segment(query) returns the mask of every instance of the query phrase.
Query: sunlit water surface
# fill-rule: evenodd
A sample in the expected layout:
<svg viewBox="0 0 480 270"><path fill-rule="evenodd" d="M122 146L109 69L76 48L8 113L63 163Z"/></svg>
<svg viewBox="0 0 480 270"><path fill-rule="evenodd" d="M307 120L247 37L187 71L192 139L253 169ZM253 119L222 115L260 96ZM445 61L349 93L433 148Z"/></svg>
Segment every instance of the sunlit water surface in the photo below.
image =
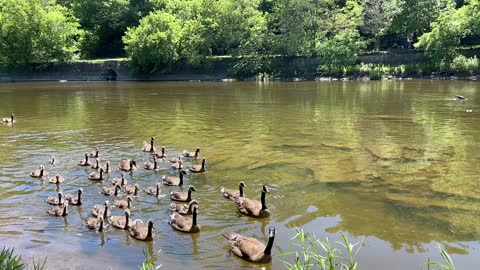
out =
<svg viewBox="0 0 480 270"><path fill-rule="evenodd" d="M147 251L165 269L234 269L247 267L284 268L282 260L293 262L293 257L279 257L281 253L295 251L292 226L301 226L321 239L340 240L340 232L346 233L351 242L365 242L357 257L361 269L421 269L428 258L441 260L437 246L445 248L451 255L459 269L476 269L480 263L480 90L480 83L456 81L387 81L383 82L217 83L140 83L112 82L0 84L0 116L5 117L14 112L18 121L15 126L0 125L0 244L15 248L29 262L47 257L48 269L136 269L143 261L142 249ZM134 158L141 164L149 158L140 148L154 134L157 147L164 145L169 156L176 156L184 149L201 148L201 153L207 160L207 173L187 176L186 186L193 184L199 191L193 196L200 201L201 233L194 235L176 233L168 224L170 198L166 196L157 199L144 193L133 199L133 218L154 219L157 234L153 243L137 241L121 230L111 229L104 233L89 231L81 224L94 204L113 199L99 193L102 184L87 180L90 170L76 165L86 152L100 146L102 162L108 160L116 167L122 157ZM277 228L272 264L257 266L247 263L231 255L221 231L233 230L265 240L270 226ZM65 193L75 193L81 186L84 191L84 206L71 206L67 218L50 217L45 197L55 195L55 185L29 177L29 173L43 163L52 176L58 172L67 179L61 190ZM257 220L238 215L234 206L220 195L220 186L235 188L241 180L246 181L246 195L259 199L262 183L272 187L266 203L273 213L269 219ZM130 183L139 183L141 187L152 186L165 174L175 173L165 161L158 173L141 169L126 177ZM464 103L448 100L456 95L464 95L469 99ZM53 167L46 163L51 155L57 156L58 164ZM110 185L110 178L120 176L116 169L102 185ZM163 187L163 195L175 188ZM122 210L114 210L114 214L122 216Z"/></svg>

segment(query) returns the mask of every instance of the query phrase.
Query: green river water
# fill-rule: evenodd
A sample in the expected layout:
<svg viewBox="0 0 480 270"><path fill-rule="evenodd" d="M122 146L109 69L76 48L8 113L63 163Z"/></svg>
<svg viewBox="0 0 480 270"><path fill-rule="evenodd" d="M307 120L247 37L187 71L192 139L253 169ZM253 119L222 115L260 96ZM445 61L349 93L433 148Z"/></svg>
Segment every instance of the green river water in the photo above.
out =
<svg viewBox="0 0 480 270"><path fill-rule="evenodd" d="M359 269L423 269L428 258L440 261L439 245L450 253L458 269L479 269L480 262L480 82L411 80L412 81L259 83L251 82L164 82L154 83L132 82L28 83L0 84L0 117L7 117L14 111L17 124L0 126L0 246L15 247L27 262L47 257L47 269L137 269L143 260L142 249L152 254L163 269L231 269L248 268L285 269L282 259L293 263L293 257L278 257L281 253L295 251L292 226L301 226L321 239L340 240L340 232L345 233L351 242L363 241L364 245L358 255ZM165 146L170 157L176 157L184 148L192 151L198 146L207 161L207 173L187 175L183 189L193 184L198 191L194 196L200 203L199 223L203 226L200 233L192 235L177 233L168 225L170 196L156 198L142 193L133 200L132 216L144 220L155 219L156 236L153 242L139 242L123 231L111 228L103 233L90 231L82 224L93 205L114 199L100 194L101 185L110 185L110 178L120 176L116 166L123 157L133 158L141 165L150 158L140 147L154 135L157 148ZM254 265L234 257L221 233L229 229L267 241L268 227L277 228L272 264ZM60 189L65 193L74 193L81 187L84 191L84 205L70 206L67 218L51 217L45 212L50 208L45 199L56 194L56 186L28 175L42 163L52 176L58 172L67 179ZM262 220L239 216L233 203L221 197L220 187L236 188L239 181L246 181L246 196L259 199L262 184L267 184L271 190L266 202L273 215ZM91 170L77 165L84 153L94 151L97 146L101 149L101 162L110 161L115 169L103 184L87 180ZM161 170L156 173L142 169L126 176L129 183L138 183L142 189L161 181L161 175L174 173L167 162L160 162ZM451 100L456 94L468 97L464 103ZM47 164L52 154L59 163L54 166ZM162 186L163 195L178 189ZM114 209L114 215L122 215L122 211Z"/></svg>

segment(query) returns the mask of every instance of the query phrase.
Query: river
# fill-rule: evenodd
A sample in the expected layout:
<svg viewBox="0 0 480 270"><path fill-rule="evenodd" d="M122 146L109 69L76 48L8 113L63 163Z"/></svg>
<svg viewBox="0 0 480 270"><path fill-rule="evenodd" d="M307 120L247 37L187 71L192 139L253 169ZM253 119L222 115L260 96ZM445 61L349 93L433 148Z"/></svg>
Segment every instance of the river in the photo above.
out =
<svg viewBox="0 0 480 270"><path fill-rule="evenodd" d="M15 112L16 125L0 125L0 246L15 247L27 263L47 257L47 269L137 269L144 259L143 250L154 257L155 264L163 264L162 269L229 269L245 268L285 269L283 261L293 262L293 256L282 257L278 254L296 250L293 227L298 226L324 240L327 236L336 248L342 231L352 243L364 241L357 257L360 269L423 269L428 258L441 262L439 245L450 253L458 269L476 269L480 263L480 86L479 82L411 80L407 81L351 82L158 82L57 82L0 84L0 117L6 117ZM93 205L114 199L100 193L101 185L110 186L111 177L119 177L118 162L123 158L135 159L141 165L151 157L140 149L154 135L156 148L164 146L169 157L175 157L185 149L192 151L198 146L206 160L206 173L186 175L184 189L193 184L198 191L192 196L199 201L201 232L193 235L178 233L169 226L169 191L179 189L162 186L162 197L156 198L143 193L133 199L132 217L155 220L156 235L153 242L143 242L133 239L126 232L111 228L103 233L89 231L83 224ZM277 229L272 263L259 266L245 262L232 255L222 232L232 230L267 241L269 226ZM59 190L71 194L82 188L84 192L84 205L70 206L67 218L48 216L45 198L56 194L56 186L28 175L42 163L52 176L59 172L66 180ZM233 203L221 197L220 187L237 188L239 181L245 181L247 197L259 199L262 185L271 187L266 202L272 214L269 218L260 220L239 215ZM115 169L102 184L87 180L91 169L77 166L85 152L93 151L100 147L101 162L110 161ZM158 173L142 169L126 175L128 183L138 183L142 189L161 181L162 175L174 173L168 162L161 161ZM451 100L456 95L467 96L465 103ZM47 163L53 154L58 163L54 166ZM122 215L122 211L115 209L114 215Z"/></svg>

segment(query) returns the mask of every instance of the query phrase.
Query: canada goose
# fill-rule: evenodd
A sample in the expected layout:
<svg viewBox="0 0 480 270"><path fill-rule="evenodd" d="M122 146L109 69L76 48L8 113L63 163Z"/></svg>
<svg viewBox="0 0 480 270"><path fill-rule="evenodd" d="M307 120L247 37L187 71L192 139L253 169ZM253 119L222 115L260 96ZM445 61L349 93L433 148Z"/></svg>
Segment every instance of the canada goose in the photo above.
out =
<svg viewBox="0 0 480 270"><path fill-rule="evenodd" d="M139 189L139 185L137 184L133 185L135 186L125 186L124 190L125 192L126 193L130 195L137 196L138 194Z"/></svg>
<svg viewBox="0 0 480 270"><path fill-rule="evenodd" d="M85 220L85 226L89 229L97 229L98 223L99 223L99 219L102 218L103 220L103 217L98 217L100 218L94 217L87 217Z"/></svg>
<svg viewBox="0 0 480 270"><path fill-rule="evenodd" d="M137 166L136 161L128 159L122 159L119 164L119 169L123 171L133 171L137 169Z"/></svg>
<svg viewBox="0 0 480 270"><path fill-rule="evenodd" d="M69 194L65 196L65 199L69 201L69 204L74 205L81 205L82 203L82 198L81 196L83 192L83 189L80 188L77 193L77 199L73 198L73 196Z"/></svg>
<svg viewBox="0 0 480 270"><path fill-rule="evenodd" d="M454 99L454 100L463 102L464 101L468 100L467 99L465 96L457 95L456 95Z"/></svg>
<svg viewBox="0 0 480 270"><path fill-rule="evenodd" d="M99 174L98 174L94 172L90 173L89 178L89 180L100 181L104 180L103 175L103 168L101 168Z"/></svg>
<svg viewBox="0 0 480 270"><path fill-rule="evenodd" d="M97 157L95 160L95 164L94 164L90 167L93 169L99 169L100 167L99 163L99 159Z"/></svg>
<svg viewBox="0 0 480 270"><path fill-rule="evenodd" d="M109 202L107 201L106 200L103 206L101 205L96 204L94 205L92 210L91 211L92 215L96 217L101 216L105 219L109 216L111 216L111 211L109 207Z"/></svg>
<svg viewBox="0 0 480 270"><path fill-rule="evenodd" d="M119 208L123 208L130 209L131 207L131 202L132 200L130 196L129 197L128 195L127 200L114 200L112 204L117 207Z"/></svg>
<svg viewBox="0 0 480 270"><path fill-rule="evenodd" d="M162 177L162 181L164 185L173 186L182 186L183 184L183 177L186 172L180 169L178 170L179 176L170 175L166 175Z"/></svg>
<svg viewBox="0 0 480 270"><path fill-rule="evenodd" d="M42 165L38 168L40 169L37 169L31 172L30 176L36 178L42 178L48 176L48 172L45 170L43 165Z"/></svg>
<svg viewBox="0 0 480 270"><path fill-rule="evenodd" d="M145 152L155 152L156 150L156 148L154 146L155 137L151 137L150 144L144 141L144 144L142 150Z"/></svg>
<svg viewBox="0 0 480 270"><path fill-rule="evenodd" d="M111 169L110 162L108 161L106 161L106 163L104 167L103 166L104 172L104 173L108 173L112 172L112 167Z"/></svg>
<svg viewBox="0 0 480 270"><path fill-rule="evenodd" d="M181 162L181 157L179 154L178 158L169 159L169 161L171 164L178 163L180 160Z"/></svg>
<svg viewBox="0 0 480 270"><path fill-rule="evenodd" d="M205 163L206 161L204 157L202 160L202 161L201 165L195 164L191 164L188 169L189 169L190 172L195 173L200 173L205 172Z"/></svg>
<svg viewBox="0 0 480 270"><path fill-rule="evenodd" d="M62 199L62 194L59 192L58 191L58 196L52 196L47 198L46 201L48 204L55 205L61 205L64 201L63 197Z"/></svg>
<svg viewBox="0 0 480 270"><path fill-rule="evenodd" d="M85 221L85 225L88 229L95 230L101 232L107 229L109 225L107 221L106 223L105 220L103 216L99 216L98 218L90 217L86 218Z"/></svg>
<svg viewBox="0 0 480 270"><path fill-rule="evenodd" d="M167 155L165 153L165 149L162 145L161 150L161 152L160 153L156 152L153 153L154 156L158 158L163 159L167 158Z"/></svg>
<svg viewBox="0 0 480 270"><path fill-rule="evenodd" d="M271 253L271 249L272 249L276 231L272 226L269 230L269 239L267 245L258 240L254 238L244 236L234 232L224 232L222 235L227 239L229 243L232 248L232 252L237 256L243 259L251 262L262 263L267 263L272 260Z"/></svg>
<svg viewBox="0 0 480 270"><path fill-rule="evenodd" d="M152 187L148 187L145 189L145 193L147 193L149 195L157 196L157 197L159 196L161 191L160 187L160 183L156 183L156 186Z"/></svg>
<svg viewBox="0 0 480 270"><path fill-rule="evenodd" d="M6 117L2 119L2 122L5 123L15 123L14 116L14 112L13 114L12 112L10 117Z"/></svg>
<svg viewBox="0 0 480 270"><path fill-rule="evenodd" d="M172 168L176 170L184 169L183 168L183 164L182 160L178 160L178 162L174 163L172 163Z"/></svg>
<svg viewBox="0 0 480 270"><path fill-rule="evenodd" d="M114 178L111 180L112 184L122 186L122 187L126 185L127 183L127 179L126 181L125 176L123 172L121 172L121 178Z"/></svg>
<svg viewBox="0 0 480 270"><path fill-rule="evenodd" d="M247 187L246 186L244 182L242 180L239 184L239 190L227 189L223 187L221 187L221 192L223 196L224 197L233 201L234 201L234 197L244 197L244 193L243 188Z"/></svg>
<svg viewBox="0 0 480 270"><path fill-rule="evenodd" d="M90 166L92 165L90 161L88 159L88 153L85 153L85 159L80 161L79 161L78 165L81 166Z"/></svg>
<svg viewBox="0 0 480 270"><path fill-rule="evenodd" d="M128 230L130 227L131 226L130 213L128 209L125 210L125 215L123 216L112 216L109 220L112 225L113 226L120 229Z"/></svg>
<svg viewBox="0 0 480 270"><path fill-rule="evenodd" d="M68 207L68 203L69 202L65 201L62 206L55 206L47 211L50 215L57 216L67 216L68 214L67 205Z"/></svg>
<svg viewBox="0 0 480 270"><path fill-rule="evenodd" d="M109 196L118 196L118 190L120 190L120 186L118 185L113 186L115 187L102 187L101 192L103 194Z"/></svg>
<svg viewBox="0 0 480 270"><path fill-rule="evenodd" d="M153 220L148 220L148 224L144 224L141 220L138 219L134 221L129 230L131 236L139 240L148 241L152 241L155 236L155 232Z"/></svg>
<svg viewBox="0 0 480 270"><path fill-rule="evenodd" d="M170 196L171 200L176 201L185 202L189 202L192 200L191 196L191 192L194 191L198 191L192 186L190 186L188 190L188 192L177 192L171 191Z"/></svg>
<svg viewBox="0 0 480 270"><path fill-rule="evenodd" d="M170 225L176 230L187 233L198 233L200 230L201 226L197 223L198 207L197 203L192 206L192 216L184 216L177 213L173 213L171 216L171 220L169 222Z"/></svg>
<svg viewBox="0 0 480 270"><path fill-rule="evenodd" d="M63 177L58 174L54 175L56 176L50 178L49 181L49 183L56 184L61 184L65 181L64 177Z"/></svg>
<svg viewBox="0 0 480 270"><path fill-rule="evenodd" d="M149 161L145 162L144 164L144 168L148 170L153 170L157 171L158 169L158 164L157 159L154 155L153 158L153 162Z"/></svg>
<svg viewBox="0 0 480 270"><path fill-rule="evenodd" d="M182 215L192 215L193 205L198 205L198 203L196 200L192 200L187 204L179 204L171 203L170 206L170 211L173 213L178 213Z"/></svg>
<svg viewBox="0 0 480 270"><path fill-rule="evenodd" d="M99 153L99 147L96 147L96 151L94 152L89 153L89 157L96 158L98 158L100 156Z"/></svg>
<svg viewBox="0 0 480 270"><path fill-rule="evenodd" d="M52 155L50 160L49 161L48 160L49 164L54 165L56 164L55 156Z"/></svg>
<svg viewBox="0 0 480 270"><path fill-rule="evenodd" d="M265 203L265 199L266 193L269 193L269 188L265 184L262 188L261 200L260 202L256 200L251 199L244 197L240 197L238 196L234 197L234 201L240 213L253 217L258 218L264 218L270 216L270 212Z"/></svg>
<svg viewBox="0 0 480 270"><path fill-rule="evenodd" d="M197 147L195 151L196 152L190 152L186 150L183 151L183 156L187 158L191 158L195 159L198 158L200 152L200 148Z"/></svg>

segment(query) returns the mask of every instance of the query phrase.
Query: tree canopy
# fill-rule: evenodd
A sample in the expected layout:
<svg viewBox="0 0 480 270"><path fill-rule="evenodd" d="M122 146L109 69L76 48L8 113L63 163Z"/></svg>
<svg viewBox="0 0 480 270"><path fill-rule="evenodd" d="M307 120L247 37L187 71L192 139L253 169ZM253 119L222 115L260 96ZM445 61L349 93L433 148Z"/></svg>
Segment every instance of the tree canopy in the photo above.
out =
<svg viewBox="0 0 480 270"><path fill-rule="evenodd" d="M0 64L20 64L70 60L75 57L82 59L112 57L127 57L140 72L150 72L167 69L174 63L181 60L197 65L206 65L212 56L235 55L238 59L233 68L242 73L267 72L272 69L272 59L279 56L303 56L318 57L322 66L327 69L344 67L355 63L360 52L407 47L422 48L430 59L435 63L449 64L461 45L480 45L480 0L324 0L320 1L310 0L96 0L0 0Z"/></svg>
<svg viewBox="0 0 480 270"><path fill-rule="evenodd" d="M31 63L39 63L53 61L66 61L72 59L73 55L77 48L75 40L80 34L79 25L74 17L66 8L61 6L50 0L41 1L33 0L0 0L0 63L4 63L10 65L21 65Z"/></svg>

